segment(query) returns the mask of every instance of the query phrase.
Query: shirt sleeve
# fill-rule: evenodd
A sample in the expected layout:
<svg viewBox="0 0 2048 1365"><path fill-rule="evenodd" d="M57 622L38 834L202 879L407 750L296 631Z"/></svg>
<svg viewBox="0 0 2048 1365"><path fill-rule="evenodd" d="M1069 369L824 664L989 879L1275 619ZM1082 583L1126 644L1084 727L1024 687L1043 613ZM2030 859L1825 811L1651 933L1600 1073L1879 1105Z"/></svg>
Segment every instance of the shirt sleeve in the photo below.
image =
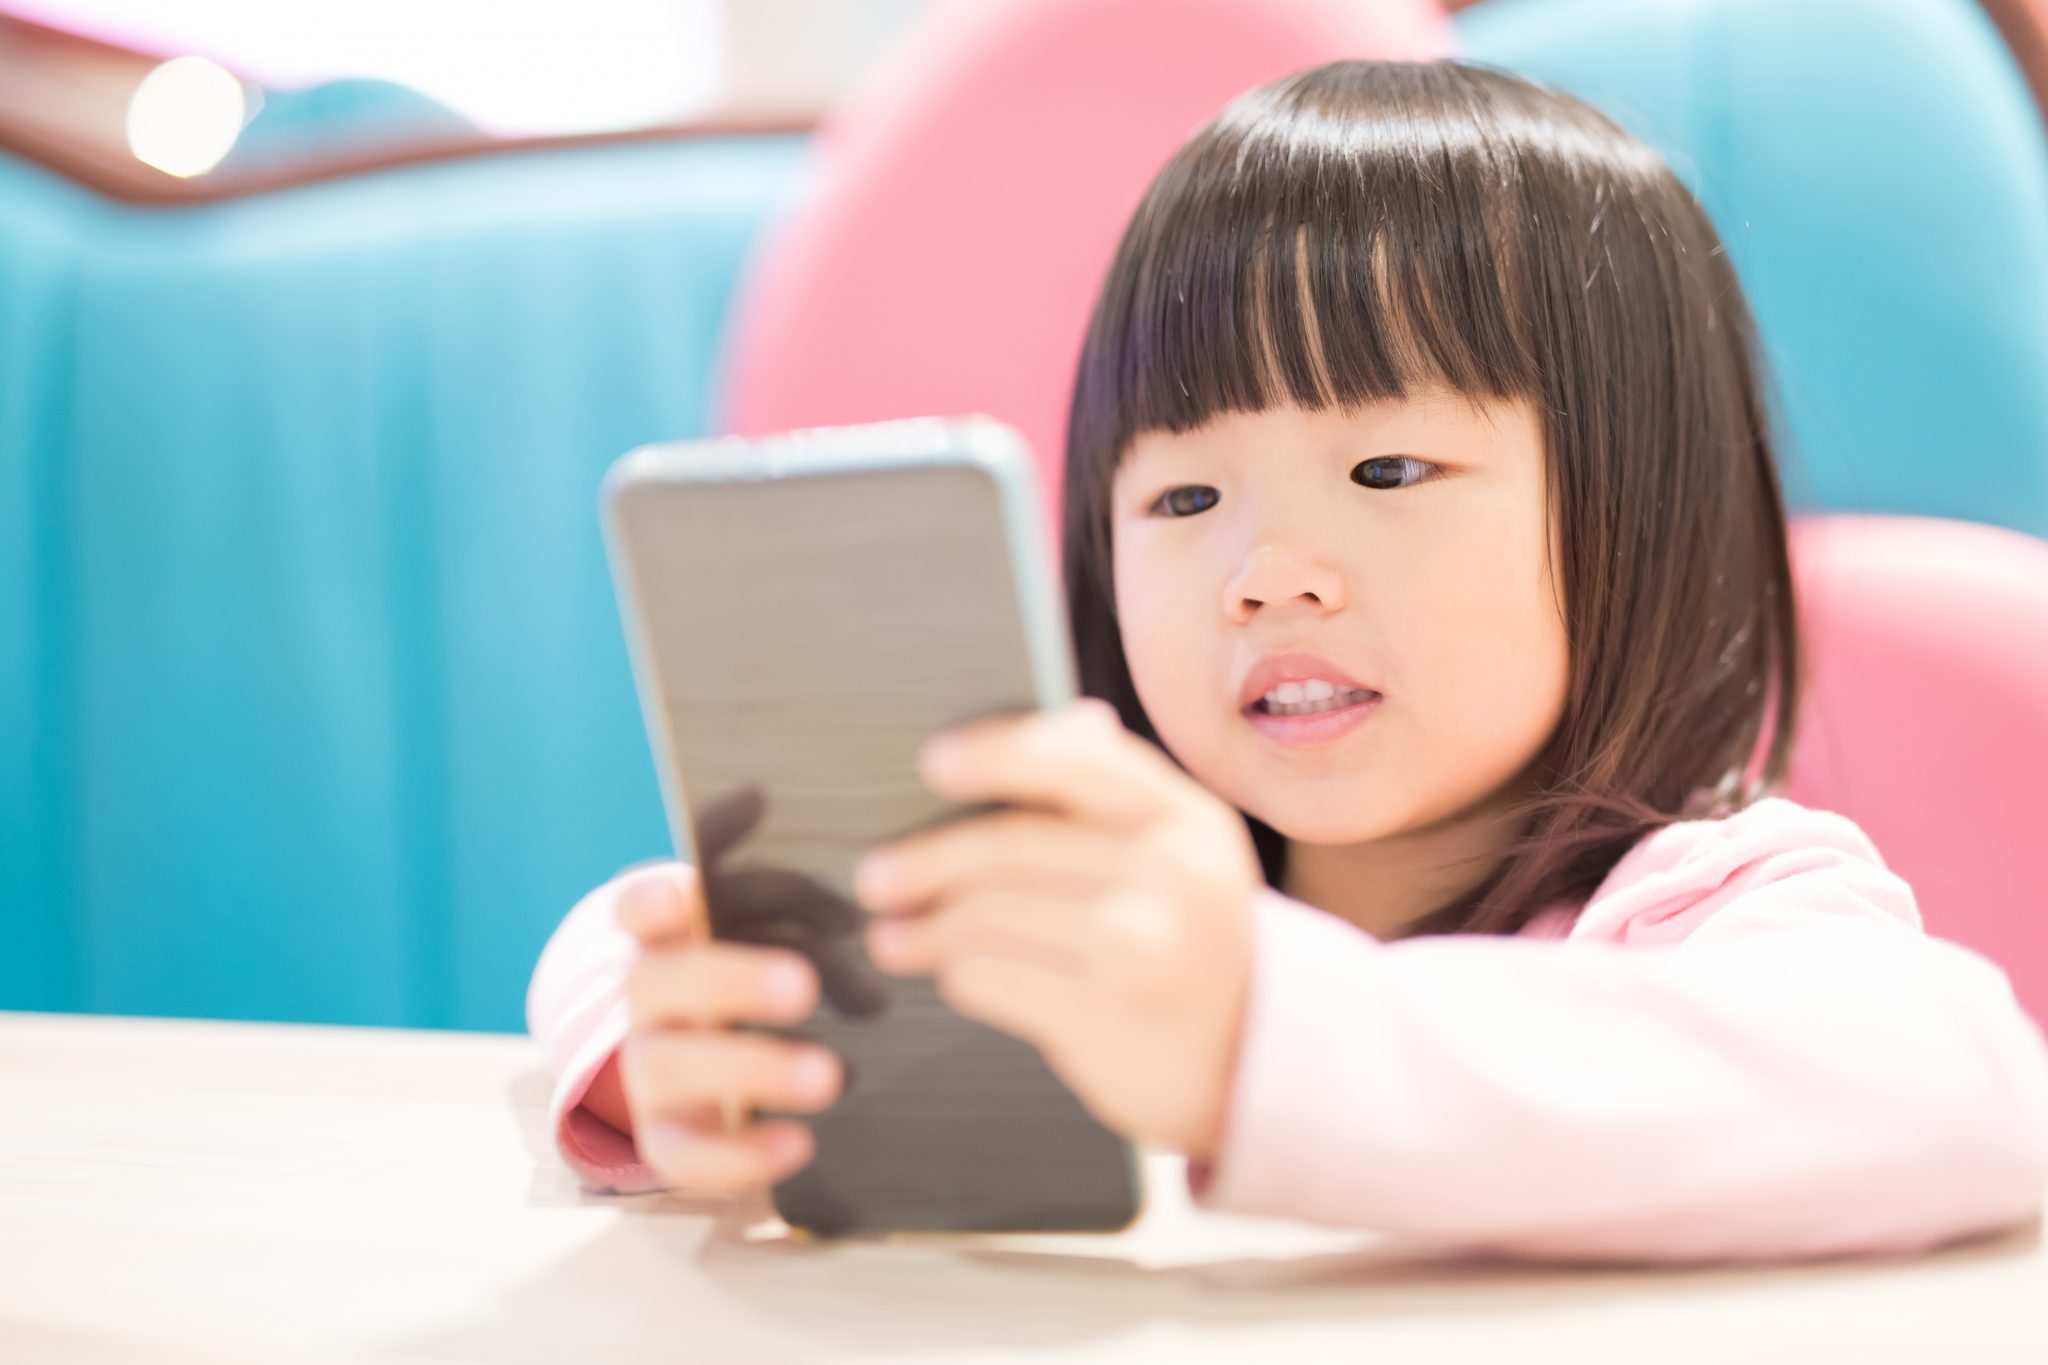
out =
<svg viewBox="0 0 2048 1365"><path fill-rule="evenodd" d="M627 1194L661 1189L659 1177L641 1159L632 1139L581 1105L582 1100L605 1063L624 1041L630 1024L624 984L638 950L637 940L617 923L616 906L620 894L635 876L631 869L591 892L574 906L547 942L531 977L525 1005L528 1030L541 1049L553 1081L549 1109L549 1123L559 1154L588 1186Z"/></svg>
<svg viewBox="0 0 2048 1365"><path fill-rule="evenodd" d="M1338 919L1269 891L1258 904L1254 975L1224 1140L1215 1164L1194 1172L1196 1198L1207 1207L1362 1226L1520 1256L1580 1260L1720 1261L1912 1252L2037 1216L2048 1180L2048 1050L1999 969L1970 950L1922 934L1911 894L1849 820L1774 799L1726 820L1675 825L1639 843L1607 879L1566 940L1454 935L1382 943Z"/></svg>

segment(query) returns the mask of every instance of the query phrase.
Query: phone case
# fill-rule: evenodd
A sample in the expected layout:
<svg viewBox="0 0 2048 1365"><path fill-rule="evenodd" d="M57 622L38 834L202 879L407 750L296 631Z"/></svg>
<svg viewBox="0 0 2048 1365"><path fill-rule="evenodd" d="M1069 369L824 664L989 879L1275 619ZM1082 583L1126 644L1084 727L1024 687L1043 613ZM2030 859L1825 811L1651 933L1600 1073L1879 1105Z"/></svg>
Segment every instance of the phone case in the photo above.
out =
<svg viewBox="0 0 2048 1365"><path fill-rule="evenodd" d="M847 1062L847 1088L831 1110L807 1118L818 1139L814 1162L774 1188L776 1209L791 1226L819 1234L1116 1230L1136 1217L1141 1186L1132 1147L1092 1118L1031 1047L947 1009L929 980L882 976L866 959L850 880L859 856L875 843L973 812L928 790L915 773L915 752L929 734L978 717L1064 704L1075 696L1074 668L1027 448L1016 432L988 418L927 419L643 447L622 457L604 481L603 519L636 679L677 852L699 867L714 935L800 950L818 967L825 1001L803 1025L766 1031L823 1042Z"/></svg>

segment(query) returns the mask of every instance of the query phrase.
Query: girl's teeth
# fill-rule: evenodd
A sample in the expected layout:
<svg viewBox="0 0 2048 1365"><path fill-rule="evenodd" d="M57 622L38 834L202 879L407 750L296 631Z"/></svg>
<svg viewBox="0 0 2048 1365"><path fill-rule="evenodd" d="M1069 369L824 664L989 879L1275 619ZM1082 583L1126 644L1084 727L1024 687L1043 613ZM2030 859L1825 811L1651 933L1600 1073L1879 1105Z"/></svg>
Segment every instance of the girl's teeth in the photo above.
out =
<svg viewBox="0 0 2048 1365"><path fill-rule="evenodd" d="M1302 715L1337 709L1362 701L1371 695L1367 690L1352 688L1339 689L1326 681L1312 680L1305 683L1283 683L1268 693L1262 701L1266 713L1278 715Z"/></svg>
<svg viewBox="0 0 2048 1365"><path fill-rule="evenodd" d="M1268 701L1289 705L1304 702L1314 702L1326 700L1336 692L1334 685L1325 680L1315 679L1300 682L1290 681L1278 685L1267 694Z"/></svg>

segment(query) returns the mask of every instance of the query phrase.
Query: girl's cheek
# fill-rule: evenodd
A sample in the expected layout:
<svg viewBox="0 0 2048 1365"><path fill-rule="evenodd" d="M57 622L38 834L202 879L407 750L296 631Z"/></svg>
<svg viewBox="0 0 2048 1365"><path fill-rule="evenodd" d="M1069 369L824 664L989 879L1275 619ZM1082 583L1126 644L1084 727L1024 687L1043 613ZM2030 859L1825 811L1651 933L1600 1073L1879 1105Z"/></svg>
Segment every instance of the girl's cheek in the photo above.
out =
<svg viewBox="0 0 2048 1365"><path fill-rule="evenodd" d="M1134 586L1132 590L1119 596L1119 613L1126 661L1142 701L1147 702L1147 711L1153 711L1157 692L1156 681L1171 668L1172 657L1183 648L1162 628L1172 615L1153 593L1146 591L1143 586Z"/></svg>
<svg viewBox="0 0 2048 1365"><path fill-rule="evenodd" d="M1187 716L1199 713L1206 668L1217 647L1214 611L1202 612L1188 581L1153 571L1154 566L1128 566L1119 574L1118 611L1125 657L1140 702L1164 743L1178 754L1200 740L1188 732Z"/></svg>
<svg viewBox="0 0 2048 1365"><path fill-rule="evenodd" d="M1137 542L1120 551L1114 569L1117 613L1127 652L1156 638L1180 614L1172 597L1174 582L1172 569L1155 547L1146 544L1142 538L1132 538Z"/></svg>
<svg viewBox="0 0 2048 1365"><path fill-rule="evenodd" d="M1455 573L1419 575L1402 601L1385 605L1400 621L1388 636L1397 642L1403 678L1443 752L1456 754L1461 784L1483 786L1510 776L1538 753L1562 713L1569 677L1567 640L1539 556L1510 554L1517 541L1505 527L1491 548L1470 544L1464 565Z"/></svg>

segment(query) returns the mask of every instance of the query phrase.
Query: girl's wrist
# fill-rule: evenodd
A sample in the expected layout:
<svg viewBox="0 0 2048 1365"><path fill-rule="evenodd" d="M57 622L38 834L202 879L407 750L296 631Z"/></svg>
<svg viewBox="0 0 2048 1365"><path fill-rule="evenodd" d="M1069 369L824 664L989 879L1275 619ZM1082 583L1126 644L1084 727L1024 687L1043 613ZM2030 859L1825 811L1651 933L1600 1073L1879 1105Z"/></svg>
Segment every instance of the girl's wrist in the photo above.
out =
<svg viewBox="0 0 2048 1365"><path fill-rule="evenodd" d="M1212 1082L1204 1101L1196 1110L1189 1138L1180 1150L1193 1162L1214 1163L1223 1148L1232 1109L1251 982L1255 934L1249 912L1242 926L1244 937L1240 951L1234 955L1235 976L1216 996L1225 1003L1216 1055L1207 1070Z"/></svg>
<svg viewBox="0 0 2048 1365"><path fill-rule="evenodd" d="M580 1106L621 1133L631 1137L632 1124L619 1073L619 1052L615 1049L606 1060L580 1101Z"/></svg>

